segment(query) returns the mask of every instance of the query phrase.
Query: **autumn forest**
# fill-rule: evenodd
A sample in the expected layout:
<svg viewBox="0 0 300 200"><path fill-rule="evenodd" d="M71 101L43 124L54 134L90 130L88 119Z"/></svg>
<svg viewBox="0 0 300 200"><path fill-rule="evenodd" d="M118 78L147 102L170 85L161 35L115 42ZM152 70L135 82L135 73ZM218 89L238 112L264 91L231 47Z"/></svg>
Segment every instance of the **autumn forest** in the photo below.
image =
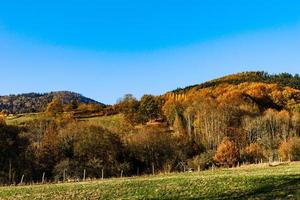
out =
<svg viewBox="0 0 300 200"><path fill-rule="evenodd" d="M28 183L45 182L50 182L126 176L136 176L148 174L204 170L221 167L231 168L244 164L267 163L277 161L300 161L300 76L285 73L272 75L265 72L245 72L227 76L201 84L177 89L160 96L144 95L140 100L128 93L114 105L105 105L84 97L75 93L65 92L42 94L34 94L6 96L0 97L0 183L4 185L11 184L18 184L21 180Z"/></svg>

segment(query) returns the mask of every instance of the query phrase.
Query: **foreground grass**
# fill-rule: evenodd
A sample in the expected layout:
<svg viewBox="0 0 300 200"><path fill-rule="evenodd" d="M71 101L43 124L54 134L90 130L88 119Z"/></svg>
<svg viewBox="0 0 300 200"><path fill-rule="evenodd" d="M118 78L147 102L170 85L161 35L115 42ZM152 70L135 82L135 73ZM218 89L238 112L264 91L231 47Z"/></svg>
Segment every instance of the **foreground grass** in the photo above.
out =
<svg viewBox="0 0 300 200"><path fill-rule="evenodd" d="M0 188L0 199L300 199L300 163L292 163L287 165L274 167L262 166L255 166L236 169L222 169L197 173L174 174L122 179L111 179L102 181L48 185L36 186L6 187Z"/></svg>

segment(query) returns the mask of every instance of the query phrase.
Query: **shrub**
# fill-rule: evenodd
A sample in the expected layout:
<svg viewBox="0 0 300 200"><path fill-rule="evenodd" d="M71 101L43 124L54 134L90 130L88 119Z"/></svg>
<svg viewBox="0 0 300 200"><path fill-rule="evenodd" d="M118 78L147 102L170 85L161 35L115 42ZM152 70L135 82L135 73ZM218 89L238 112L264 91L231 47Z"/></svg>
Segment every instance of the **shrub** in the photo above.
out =
<svg viewBox="0 0 300 200"><path fill-rule="evenodd" d="M243 159L248 162L253 163L255 163L261 160L262 159L264 159L263 150L260 145L257 144L257 143L253 143L251 144L247 147L244 150L242 154Z"/></svg>
<svg viewBox="0 0 300 200"><path fill-rule="evenodd" d="M282 159L286 161L288 160L291 161L300 161L300 138L298 137L293 137L289 139L281 144L279 148L279 154Z"/></svg>
<svg viewBox="0 0 300 200"><path fill-rule="evenodd" d="M235 144L234 141L231 140L227 137L225 137L221 143L221 144L218 145L217 151L214 157L214 159L219 166L226 166L231 167L235 166L239 159L239 153L238 149Z"/></svg>
<svg viewBox="0 0 300 200"><path fill-rule="evenodd" d="M126 142L128 146L131 155L141 168L144 168L144 172L150 172L152 169L153 164L156 170L161 170L173 160L175 152L174 145L171 134L167 131L160 127L148 126L141 129L135 134L128 137Z"/></svg>
<svg viewBox="0 0 300 200"><path fill-rule="evenodd" d="M200 167L201 170L203 170L207 169L212 166L214 162L213 158L215 153L214 151L210 151L203 153L194 157L193 159L189 160L188 161L188 166L193 169L198 169Z"/></svg>

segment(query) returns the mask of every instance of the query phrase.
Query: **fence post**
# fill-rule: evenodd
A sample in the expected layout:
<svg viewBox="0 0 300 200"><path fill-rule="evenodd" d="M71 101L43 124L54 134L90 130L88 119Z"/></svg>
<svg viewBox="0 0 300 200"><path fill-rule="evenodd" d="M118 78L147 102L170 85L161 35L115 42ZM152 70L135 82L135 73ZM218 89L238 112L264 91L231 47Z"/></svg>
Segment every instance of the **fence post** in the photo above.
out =
<svg viewBox="0 0 300 200"><path fill-rule="evenodd" d="M123 178L123 170L121 170L121 178Z"/></svg>
<svg viewBox="0 0 300 200"><path fill-rule="evenodd" d="M64 169L63 174L63 182L67 181L66 180L66 169Z"/></svg>
<svg viewBox="0 0 300 200"><path fill-rule="evenodd" d="M104 177L104 168L102 168L102 173L101 177L103 178L101 178L103 181Z"/></svg>
<svg viewBox="0 0 300 200"><path fill-rule="evenodd" d="M44 184L45 180L45 172L43 172L42 179L42 184Z"/></svg>
<svg viewBox="0 0 300 200"><path fill-rule="evenodd" d="M84 169L83 176L83 181L87 180L86 179L86 169Z"/></svg>
<svg viewBox="0 0 300 200"><path fill-rule="evenodd" d="M20 186L21 184L22 186L24 179L24 173L21 178Z"/></svg>
<svg viewBox="0 0 300 200"><path fill-rule="evenodd" d="M152 165L152 174L155 175L155 167L153 162Z"/></svg>

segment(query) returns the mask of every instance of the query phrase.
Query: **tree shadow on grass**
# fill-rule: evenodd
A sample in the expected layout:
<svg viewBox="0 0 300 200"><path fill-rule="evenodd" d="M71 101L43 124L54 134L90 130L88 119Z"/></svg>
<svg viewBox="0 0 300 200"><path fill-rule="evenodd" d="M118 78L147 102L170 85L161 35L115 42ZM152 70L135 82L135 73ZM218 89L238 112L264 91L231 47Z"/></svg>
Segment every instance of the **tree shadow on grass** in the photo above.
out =
<svg viewBox="0 0 300 200"><path fill-rule="evenodd" d="M240 195L233 193L230 196L219 199L251 199L260 200L279 199L283 199L300 200L300 177L295 175L294 176L282 177L280 180L280 184L279 184L275 182L271 183L262 185L262 186L248 193L242 194Z"/></svg>

